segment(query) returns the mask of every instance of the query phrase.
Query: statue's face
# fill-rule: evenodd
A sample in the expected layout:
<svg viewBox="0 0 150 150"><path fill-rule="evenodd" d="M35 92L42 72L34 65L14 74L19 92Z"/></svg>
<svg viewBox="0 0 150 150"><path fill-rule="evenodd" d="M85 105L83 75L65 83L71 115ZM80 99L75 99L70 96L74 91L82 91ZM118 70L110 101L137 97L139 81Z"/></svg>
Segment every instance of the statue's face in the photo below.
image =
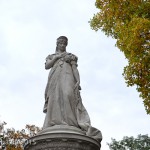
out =
<svg viewBox="0 0 150 150"><path fill-rule="evenodd" d="M62 52L66 51L66 45L67 47L66 42L67 41L63 39L59 39L58 43L57 41L57 46L58 50L60 50Z"/></svg>

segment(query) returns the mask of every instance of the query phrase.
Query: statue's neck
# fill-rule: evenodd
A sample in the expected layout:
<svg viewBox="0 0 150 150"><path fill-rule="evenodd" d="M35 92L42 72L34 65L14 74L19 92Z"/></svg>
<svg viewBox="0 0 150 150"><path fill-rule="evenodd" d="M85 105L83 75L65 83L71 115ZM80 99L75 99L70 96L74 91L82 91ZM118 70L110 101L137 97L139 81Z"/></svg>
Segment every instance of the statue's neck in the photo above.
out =
<svg viewBox="0 0 150 150"><path fill-rule="evenodd" d="M61 52L63 51L57 51L56 54L59 53L60 54L64 54L68 52L65 51Z"/></svg>

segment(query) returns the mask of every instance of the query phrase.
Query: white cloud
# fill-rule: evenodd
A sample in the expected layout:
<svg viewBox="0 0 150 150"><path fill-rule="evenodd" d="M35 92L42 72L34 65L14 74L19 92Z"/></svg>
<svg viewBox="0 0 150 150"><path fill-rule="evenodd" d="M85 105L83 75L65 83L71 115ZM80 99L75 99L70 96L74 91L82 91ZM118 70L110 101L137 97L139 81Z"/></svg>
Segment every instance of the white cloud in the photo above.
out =
<svg viewBox="0 0 150 150"><path fill-rule="evenodd" d="M101 130L104 138L102 145L102 150L107 150L106 142L109 142L111 137L120 139L124 136L150 133L149 127L150 121L149 116L147 116L142 103L135 88L127 88L122 76L123 68L127 63L123 55L115 46L115 41L107 37L101 32L95 32L91 30L88 22L92 16L96 11L94 4L95 0L83 0L79 2L75 0L62 0L58 1L40 0L35 1L31 0L22 1L18 0L0 1L0 53L1 51L0 60L0 114L4 120L8 123L7 127L23 128L27 124L31 123L42 126L44 119L44 115L42 112L44 101L44 92L47 80L48 72L44 68L44 62L47 55L55 52L56 38L61 35L67 35L69 42L67 49L68 51L77 55L79 59L79 68L81 79L81 83L82 89L81 93L83 102L89 113L93 125Z"/></svg>

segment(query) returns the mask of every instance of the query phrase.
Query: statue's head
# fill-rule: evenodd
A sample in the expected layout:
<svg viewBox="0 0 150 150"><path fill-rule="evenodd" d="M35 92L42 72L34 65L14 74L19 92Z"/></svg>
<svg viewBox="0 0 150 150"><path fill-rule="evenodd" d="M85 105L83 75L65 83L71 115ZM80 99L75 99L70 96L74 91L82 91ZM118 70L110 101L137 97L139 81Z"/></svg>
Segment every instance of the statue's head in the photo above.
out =
<svg viewBox="0 0 150 150"><path fill-rule="evenodd" d="M60 42L64 42L66 45L67 47L68 42L68 38L65 36L61 36L57 38L57 44Z"/></svg>
<svg viewBox="0 0 150 150"><path fill-rule="evenodd" d="M66 51L66 47L68 43L68 41L67 37L63 36L61 36L57 38L57 43L55 44L57 44L56 48L56 52L61 51Z"/></svg>

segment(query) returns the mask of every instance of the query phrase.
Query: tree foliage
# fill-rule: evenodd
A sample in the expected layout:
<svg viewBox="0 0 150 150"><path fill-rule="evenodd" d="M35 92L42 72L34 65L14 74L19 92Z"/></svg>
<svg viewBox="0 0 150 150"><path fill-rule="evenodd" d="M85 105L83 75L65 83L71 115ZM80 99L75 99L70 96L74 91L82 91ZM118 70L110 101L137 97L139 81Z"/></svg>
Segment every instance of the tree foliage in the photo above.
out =
<svg viewBox="0 0 150 150"><path fill-rule="evenodd" d="M124 54L128 61L128 65L124 69L123 75L125 79L128 86L137 85L137 90L140 94L140 97L142 97L147 114L150 114L150 1L148 0L96 0L95 6L101 11L94 15L90 22L92 29L96 31L100 29L108 36L115 38L117 40L116 45Z"/></svg>
<svg viewBox="0 0 150 150"><path fill-rule="evenodd" d="M9 128L5 130L4 129L4 125L6 125L5 121L4 123L0 124L1 133L0 137L1 143L0 142L1 147L0 149L4 149L6 146L6 150L23 150L23 144L28 138L33 136L37 134L40 130L40 128L35 126L36 125L26 125L25 129L20 130L16 130L13 128Z"/></svg>
<svg viewBox="0 0 150 150"><path fill-rule="evenodd" d="M127 137L127 136L122 139L123 140L117 141L114 139L113 138L111 143L108 143L108 145L110 149L111 150L150 150L150 137L147 136L149 135L138 135L137 138L135 138L131 136L132 137Z"/></svg>

